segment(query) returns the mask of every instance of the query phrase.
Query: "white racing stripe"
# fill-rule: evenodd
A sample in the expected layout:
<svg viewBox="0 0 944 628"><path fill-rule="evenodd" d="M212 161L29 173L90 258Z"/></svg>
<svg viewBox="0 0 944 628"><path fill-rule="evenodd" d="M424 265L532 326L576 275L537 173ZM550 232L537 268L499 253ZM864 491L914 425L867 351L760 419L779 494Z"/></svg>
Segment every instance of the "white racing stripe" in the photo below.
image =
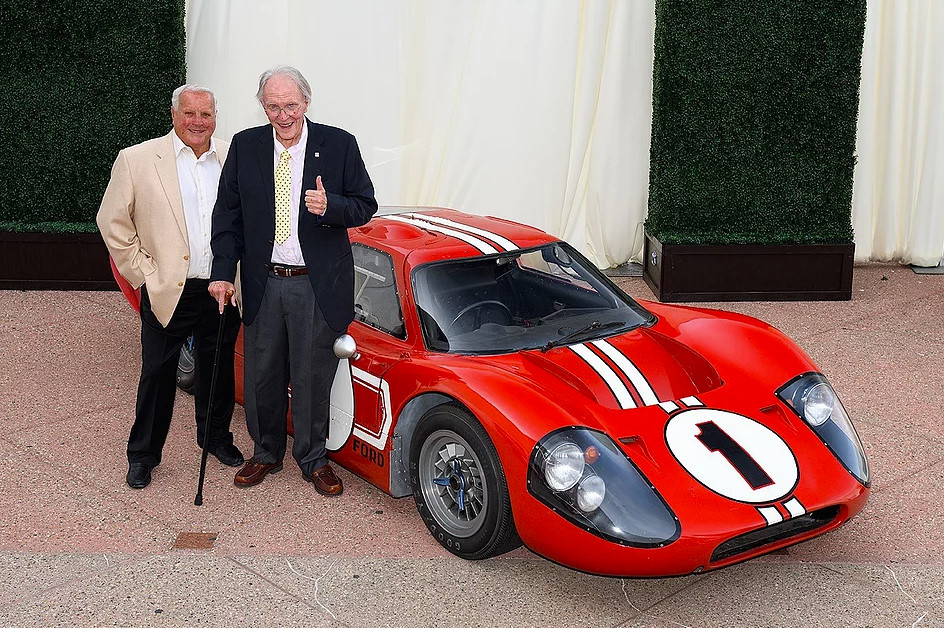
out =
<svg viewBox="0 0 944 628"><path fill-rule="evenodd" d="M655 405L659 404L659 400L653 389L644 376L638 369L625 355L604 339L592 340L592 344L598 348L613 361L616 365L631 382L635 388L645 406Z"/></svg>
<svg viewBox="0 0 944 628"><path fill-rule="evenodd" d="M689 407L700 407L704 405L697 397L693 396L689 396L681 399L684 404Z"/></svg>
<svg viewBox="0 0 944 628"><path fill-rule="evenodd" d="M794 497L789 500L783 502L783 506L787 509L791 516L792 517L798 517L804 515L806 511L805 507L801 504L797 498Z"/></svg>
<svg viewBox="0 0 944 628"><path fill-rule="evenodd" d="M353 427L353 434L382 452L385 448L392 422L389 386L387 382L361 369L352 366L351 369L354 380L378 392L380 396L379 402L383 409L383 421L379 433L375 434L355 423Z"/></svg>
<svg viewBox="0 0 944 628"><path fill-rule="evenodd" d="M783 521L783 517L777 508L772 506L770 507L758 507L757 510L764 518L769 526Z"/></svg>
<svg viewBox="0 0 944 628"><path fill-rule="evenodd" d="M432 215L418 214L407 214L411 218L461 230L467 233L480 236L488 239L508 251L519 250L518 246L506 238L496 233L448 219Z"/></svg>
<svg viewBox="0 0 944 628"><path fill-rule="evenodd" d="M622 410L637 407L629 390L613 369L609 366L587 346L583 344L570 345L570 348L600 375L616 398Z"/></svg>
<svg viewBox="0 0 944 628"><path fill-rule="evenodd" d="M432 231L438 232L460 240L474 247L484 254L489 254L498 253L498 250L488 243L480 239L465 233L424 221L400 215L388 215L383 217L384 219L397 221L415 226Z"/></svg>

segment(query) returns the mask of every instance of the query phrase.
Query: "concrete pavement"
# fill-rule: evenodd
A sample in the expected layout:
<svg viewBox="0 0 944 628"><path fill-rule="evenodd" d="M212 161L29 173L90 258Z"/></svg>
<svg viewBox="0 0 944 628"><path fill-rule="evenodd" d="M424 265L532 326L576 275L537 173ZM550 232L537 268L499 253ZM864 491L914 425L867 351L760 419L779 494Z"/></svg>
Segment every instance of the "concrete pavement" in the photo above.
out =
<svg viewBox="0 0 944 628"><path fill-rule="evenodd" d="M0 626L632 626L708 628L734 626L944 626L944 283L944 276L919 275L895 265L863 265L856 267L852 302L707 304L749 314L770 322L796 340L823 369L842 398L867 449L873 473L873 495L864 512L845 527L796 547L718 572L673 579L629 580L597 577L558 566L522 548L494 560L467 563L442 550L421 525L411 498L396 500L342 470L346 493L331 501L316 494L292 463L257 487L239 490L232 485L233 470L210 458L203 508L193 507L200 453L195 444L192 398L180 392L163 460L150 487L138 492L125 486L125 444L132 415L139 362L138 321L120 293L0 291ZM233 420L237 443L245 453L252 450L240 408ZM634 297L653 298L639 277L616 280Z"/></svg>

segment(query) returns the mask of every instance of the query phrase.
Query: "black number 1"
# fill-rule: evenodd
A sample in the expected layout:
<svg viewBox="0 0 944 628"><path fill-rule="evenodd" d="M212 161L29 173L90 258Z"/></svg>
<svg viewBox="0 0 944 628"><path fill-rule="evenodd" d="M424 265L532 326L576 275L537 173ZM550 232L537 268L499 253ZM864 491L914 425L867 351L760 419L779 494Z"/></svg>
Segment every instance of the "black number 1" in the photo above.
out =
<svg viewBox="0 0 944 628"><path fill-rule="evenodd" d="M695 436L711 451L721 453L753 489L759 489L774 483L758 463L734 440L718 426L713 422L709 421L695 425L702 431Z"/></svg>

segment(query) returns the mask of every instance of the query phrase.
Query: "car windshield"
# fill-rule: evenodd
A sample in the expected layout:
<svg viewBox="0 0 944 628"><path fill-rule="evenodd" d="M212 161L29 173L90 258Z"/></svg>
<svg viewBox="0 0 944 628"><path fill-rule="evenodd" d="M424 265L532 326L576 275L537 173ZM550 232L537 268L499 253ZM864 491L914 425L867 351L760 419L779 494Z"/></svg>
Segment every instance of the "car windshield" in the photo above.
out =
<svg viewBox="0 0 944 628"><path fill-rule="evenodd" d="M532 349L548 350L553 347L621 333L653 321L653 316L621 291L589 262L566 243L556 242L534 249L476 258L430 263L414 269L412 281L416 303L427 347L436 351L469 354L496 354Z"/></svg>

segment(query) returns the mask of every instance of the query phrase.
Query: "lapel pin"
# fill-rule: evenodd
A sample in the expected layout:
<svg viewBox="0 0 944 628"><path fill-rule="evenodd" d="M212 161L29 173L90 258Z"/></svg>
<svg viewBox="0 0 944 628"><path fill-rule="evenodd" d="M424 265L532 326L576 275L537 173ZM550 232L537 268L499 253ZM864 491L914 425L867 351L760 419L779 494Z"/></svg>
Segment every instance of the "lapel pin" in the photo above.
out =
<svg viewBox="0 0 944 628"><path fill-rule="evenodd" d="M320 157L320 153L319 152L315 152L313 156L317 158Z"/></svg>

